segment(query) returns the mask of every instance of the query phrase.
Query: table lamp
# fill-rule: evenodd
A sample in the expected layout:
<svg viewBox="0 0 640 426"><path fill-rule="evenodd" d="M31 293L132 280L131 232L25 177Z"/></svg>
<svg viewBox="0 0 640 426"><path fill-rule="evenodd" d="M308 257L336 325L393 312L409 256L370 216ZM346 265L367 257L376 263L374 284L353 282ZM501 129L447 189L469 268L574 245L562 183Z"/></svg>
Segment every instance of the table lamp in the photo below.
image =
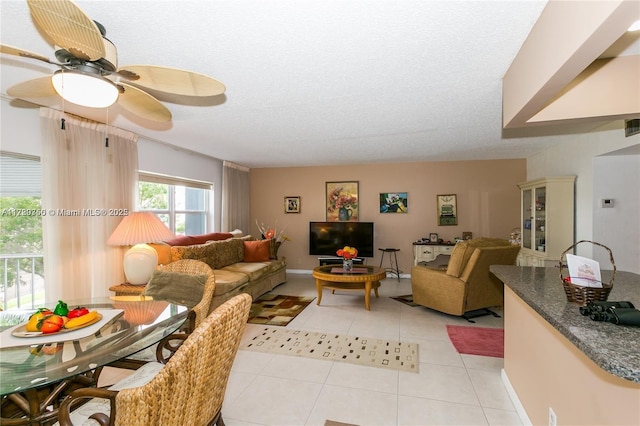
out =
<svg viewBox="0 0 640 426"><path fill-rule="evenodd" d="M124 254L123 264L124 272L128 283L138 285L147 284L157 266L158 258L156 250L146 243L153 243L175 238L175 236L153 212L133 212L121 221L107 241L108 245L133 246Z"/></svg>

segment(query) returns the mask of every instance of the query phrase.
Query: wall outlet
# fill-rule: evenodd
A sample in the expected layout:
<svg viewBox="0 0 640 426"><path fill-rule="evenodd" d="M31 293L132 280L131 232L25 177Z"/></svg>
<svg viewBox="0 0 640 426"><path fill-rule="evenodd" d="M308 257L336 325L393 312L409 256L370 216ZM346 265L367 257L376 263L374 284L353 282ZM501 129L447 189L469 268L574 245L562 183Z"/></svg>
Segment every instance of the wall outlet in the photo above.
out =
<svg viewBox="0 0 640 426"><path fill-rule="evenodd" d="M548 425L551 426L557 426L557 417L555 413L551 407L549 407L549 414Z"/></svg>

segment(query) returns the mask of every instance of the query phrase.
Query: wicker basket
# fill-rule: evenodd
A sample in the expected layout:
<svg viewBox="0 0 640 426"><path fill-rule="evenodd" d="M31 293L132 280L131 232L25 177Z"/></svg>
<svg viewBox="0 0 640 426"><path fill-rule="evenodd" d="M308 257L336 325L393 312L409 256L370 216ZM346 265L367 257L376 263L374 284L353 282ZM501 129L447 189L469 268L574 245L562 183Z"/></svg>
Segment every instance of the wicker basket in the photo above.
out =
<svg viewBox="0 0 640 426"><path fill-rule="evenodd" d="M564 251L560 257L559 265L560 271L560 278L568 301L575 304L586 305L590 302L599 301L606 301L612 289L614 280L616 273L616 267L612 252L607 246L599 243L587 240L582 240L577 242ZM609 253L610 260L613 266L613 273L609 283L602 283L602 288L580 286L566 281L562 274L562 269L566 266L563 262L563 259L567 253L575 248L579 243L590 243L602 247L608 251Z"/></svg>

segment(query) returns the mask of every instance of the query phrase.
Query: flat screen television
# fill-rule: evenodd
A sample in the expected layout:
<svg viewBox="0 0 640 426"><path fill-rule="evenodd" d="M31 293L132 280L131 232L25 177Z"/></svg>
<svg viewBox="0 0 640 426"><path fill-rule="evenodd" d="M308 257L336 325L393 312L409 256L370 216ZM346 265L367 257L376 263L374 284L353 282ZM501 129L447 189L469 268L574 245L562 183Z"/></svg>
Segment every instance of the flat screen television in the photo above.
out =
<svg viewBox="0 0 640 426"><path fill-rule="evenodd" d="M374 257L374 222L310 222L309 229L309 254L323 256L336 256L336 251L340 248L347 246L355 247L358 251L358 257L365 257L370 258Z"/></svg>

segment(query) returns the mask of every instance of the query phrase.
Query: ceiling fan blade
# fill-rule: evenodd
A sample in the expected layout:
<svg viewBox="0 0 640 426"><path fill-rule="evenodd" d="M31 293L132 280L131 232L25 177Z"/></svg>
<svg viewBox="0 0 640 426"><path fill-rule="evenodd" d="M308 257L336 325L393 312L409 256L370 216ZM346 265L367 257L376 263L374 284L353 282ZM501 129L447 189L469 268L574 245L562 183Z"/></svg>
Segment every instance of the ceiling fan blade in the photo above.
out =
<svg viewBox="0 0 640 426"><path fill-rule="evenodd" d="M172 116L170 111L158 100L144 91L130 85L121 82L117 83L123 87L125 92L120 94L117 103L119 105L130 112L141 117L158 122L167 122L171 120Z"/></svg>
<svg viewBox="0 0 640 426"><path fill-rule="evenodd" d="M45 76L23 82L10 87L7 91L8 95L13 97L22 99L27 98L38 98L56 96L57 94L51 82L51 76Z"/></svg>
<svg viewBox="0 0 640 426"><path fill-rule="evenodd" d="M92 19L87 16L79 7L69 0L27 0L31 14L37 26L43 31L59 46L81 59L95 61L105 56L105 47L102 35L99 29Z"/></svg>
<svg viewBox="0 0 640 426"><path fill-rule="evenodd" d="M49 63L53 63L49 59L41 55L8 45L0 44L0 53L12 55L34 59Z"/></svg>
<svg viewBox="0 0 640 426"><path fill-rule="evenodd" d="M222 82L202 74L173 68L147 65L133 65L123 67L120 69L129 72L133 72L141 77L134 84L147 88L167 93L187 96L202 97L207 97L219 95L225 92L226 88Z"/></svg>

